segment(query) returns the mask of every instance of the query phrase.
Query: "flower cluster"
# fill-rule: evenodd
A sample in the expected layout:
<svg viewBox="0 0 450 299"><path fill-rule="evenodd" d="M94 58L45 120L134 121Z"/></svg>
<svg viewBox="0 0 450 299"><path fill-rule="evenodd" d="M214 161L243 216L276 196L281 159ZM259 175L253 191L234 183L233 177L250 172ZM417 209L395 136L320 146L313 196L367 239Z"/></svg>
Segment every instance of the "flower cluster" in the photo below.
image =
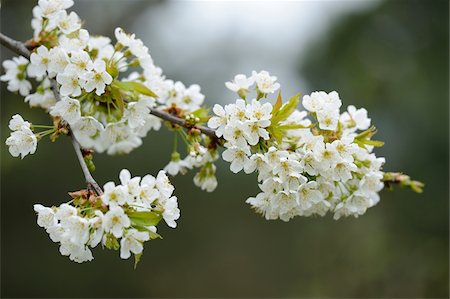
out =
<svg viewBox="0 0 450 299"><path fill-rule="evenodd" d="M73 0L39 0L38 4L33 10L32 28L34 29L34 38L32 42L36 47L30 57L30 61L22 57L4 61L3 66L6 72L0 80L8 82L8 90L20 93L32 107L40 107L48 111L54 117L59 117L64 124L69 124L81 147L111 154L125 154L142 144L142 138L146 136L149 130L159 130L162 120L150 114L153 108L164 110L176 109L178 116L182 117L198 110L203 103L204 97L197 84L186 87L183 83L165 79L160 68L155 65L147 47L133 34L127 34L120 28L116 28L115 33L116 42L114 45L109 38L101 36L91 36L88 31L82 28L82 22L76 13L65 11L73 5ZM49 79L56 80L61 98L58 103L52 92ZM32 86L28 78L33 78L39 83L35 92L30 94ZM129 72L127 76L120 76L125 72Z"/></svg>
<svg viewBox="0 0 450 299"><path fill-rule="evenodd" d="M384 163L384 158L378 158L372 152L374 146L381 146L383 142L371 140L376 131L371 125L365 109L357 109L350 105L347 112L340 114L339 109L342 103L337 92L314 92L303 97L303 105L307 111L301 111L296 108L300 100L299 95L293 97L283 105L280 94L274 105L267 102L262 103L268 92L273 92L280 87L275 79L257 80L258 74L253 71L253 76L248 78L244 75L237 75L233 82L227 82L226 86L241 97L235 103L224 106L215 105L213 111L216 115L209 120L208 125L216 130L216 136L224 138L226 150L221 154L224 160L230 162L230 170L235 173L242 171L248 174L257 170L260 193L254 197L248 198L246 202L267 219L280 219L287 221L295 216L324 215L328 212L334 213L334 219L351 215L357 217L379 201L378 192L384 187L381 167ZM256 97L249 102L246 99L251 87L256 82ZM265 78L273 78L266 72L262 72ZM308 111L313 121L306 118ZM365 130L359 134L356 130ZM263 86L258 85L263 81Z"/></svg>
<svg viewBox="0 0 450 299"><path fill-rule="evenodd" d="M120 184L116 186L113 182L109 182L104 185L105 193L98 197L86 190L79 191L70 193L72 200L57 207L45 207L40 204L34 205L34 209L38 215L37 222L39 226L45 228L52 241L60 243L60 253L79 263L92 260L93 256L90 248L94 248L99 244L109 249L120 250L120 257L127 260L133 252L137 262L143 252L143 242L160 237L156 232L156 226L160 220L164 219L168 226L174 228L176 227L176 221L180 216L176 197L172 195L174 188L170 183L164 171L160 171L156 178L150 175L142 177L132 177L129 171L125 169L120 172Z"/></svg>

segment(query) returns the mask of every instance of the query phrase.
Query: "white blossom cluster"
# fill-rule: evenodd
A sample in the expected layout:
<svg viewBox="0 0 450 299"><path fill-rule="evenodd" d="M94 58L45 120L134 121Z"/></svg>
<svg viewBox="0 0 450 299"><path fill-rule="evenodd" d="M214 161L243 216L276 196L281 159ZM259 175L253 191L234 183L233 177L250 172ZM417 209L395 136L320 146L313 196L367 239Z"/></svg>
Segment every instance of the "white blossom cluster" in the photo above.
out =
<svg viewBox="0 0 450 299"><path fill-rule="evenodd" d="M216 171L216 167L214 163L218 158L217 149L209 149L200 142L195 142L189 146L189 152L183 160L178 152L173 152L169 163L165 166L164 170L170 175L175 176L178 174L184 174L189 170L195 168L201 168L194 177L193 181L196 186L208 192L211 192L215 190L218 184L217 179L215 175Z"/></svg>
<svg viewBox="0 0 450 299"><path fill-rule="evenodd" d="M115 29L116 44L112 44L110 38L102 36L93 36L81 26L82 22L76 13L65 11L73 5L73 0L39 0L38 4L33 10L32 28L34 29L34 44L39 45L32 53L29 61L21 56L2 62L6 73L0 79L8 83L8 90L20 93L32 107L41 107L49 111L52 116L59 117L71 126L72 131L83 148L92 149L110 154L125 154L142 144L142 138L146 136L149 130L159 130L162 120L150 114L151 108L171 109L176 108L181 116L186 115L199 109L205 99L197 84L186 87L181 83L166 79L162 74L162 70L154 64L147 47L133 34L127 34L120 28ZM62 100L57 103L51 89L49 78L56 79ZM35 93L31 93L32 85L27 78L34 78L39 84ZM134 71L127 77L120 78L120 74L140 66L140 72Z"/></svg>
<svg viewBox="0 0 450 299"><path fill-rule="evenodd" d="M339 109L342 103L337 92L314 92L303 97L303 105L307 111L300 111L296 109L297 104L295 96L287 103L281 106L281 96L273 106L269 103L263 103L257 98L249 102L244 99L254 82L255 71L250 79L243 75L237 75L233 82L226 83L227 87L242 97L234 103L225 106L215 105L213 111L216 115L209 120L208 125L216 130L216 136L224 138L226 150L221 154L224 160L230 162L230 170L235 173L242 171L248 174L257 170L260 193L254 197L248 198L246 202L267 219L280 219L286 221L295 216L324 215L328 212L334 213L334 219L351 215L357 217L380 201L378 193L383 187L381 167L385 160L372 154L373 146L378 142L370 139L374 132L370 127L370 120L365 109L357 109L350 105L347 112L340 114ZM280 87L275 81L266 81L263 89L258 84L256 88L258 94L264 91L273 92ZM308 113L315 119L313 123L306 117ZM357 130L366 130L358 135ZM267 73L266 78L271 78Z"/></svg>
<svg viewBox="0 0 450 299"><path fill-rule="evenodd" d="M88 197L80 192L74 192L74 198L71 202L62 204L58 207L45 207L40 204L35 204L34 209L38 216L37 221L38 225L46 230L52 241L60 243L60 253L79 263L92 260L93 256L90 248L94 248L98 245L115 250L120 249L120 257L127 260L133 253L138 261L143 252L143 242L160 237L156 232L156 226L161 218L172 228L176 227L176 221L180 216L177 199L173 194L174 188L169 181L164 171L160 171L156 178L150 175L142 177L132 177L129 171L125 169L120 172L120 184L116 186L113 182L109 182L104 185L105 193L99 197Z"/></svg>

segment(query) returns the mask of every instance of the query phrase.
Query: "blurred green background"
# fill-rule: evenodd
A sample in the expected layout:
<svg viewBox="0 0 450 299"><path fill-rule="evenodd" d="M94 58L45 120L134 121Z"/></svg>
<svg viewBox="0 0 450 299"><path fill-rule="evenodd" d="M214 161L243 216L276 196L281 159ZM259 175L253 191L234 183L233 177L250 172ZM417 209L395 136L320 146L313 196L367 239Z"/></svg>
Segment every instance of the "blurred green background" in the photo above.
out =
<svg viewBox="0 0 450 299"><path fill-rule="evenodd" d="M67 200L66 192L85 188L69 139L61 138L53 144L46 139L39 143L37 153L22 160L10 156L4 143L9 133L7 126L10 117L17 112L34 123L46 124L50 122L45 112L29 108L20 96L9 93L2 82L1 91L1 297L435 297L448 298L449 294L449 117L449 1L326 1L289 3L285 2L260 3L218 2L111 1L78 1L73 8L86 22L84 26L92 32L111 36L116 25L137 33L150 48L152 56L170 78L201 85L210 106L235 100L222 84L235 74L264 68L279 76L285 96L300 91L305 94L315 90L338 90L345 105L366 106L373 123L379 128L378 138L387 144L376 153L387 158L385 170L401 170L426 183L425 194L419 195L406 190L382 191L382 201L359 219L297 218L287 223L276 221L269 222L255 214L243 201L258 192L256 177L242 174L232 175L226 163L218 162L219 186L214 193L202 192L192 184L192 173L174 179L182 215L175 230L159 226L164 239L147 243L144 256L136 271L132 261L120 260L118 252L94 248L94 261L79 265L60 255L57 247L37 224L32 204L56 205ZM133 175L154 174L169 160L172 137L164 129L149 135L144 141L144 145L127 156L97 155L95 177L101 184L116 179L121 168L129 168ZM34 1L8 0L1 3L1 31L19 40L25 40L32 35L29 23ZM1 48L1 60L11 57L11 52Z"/></svg>

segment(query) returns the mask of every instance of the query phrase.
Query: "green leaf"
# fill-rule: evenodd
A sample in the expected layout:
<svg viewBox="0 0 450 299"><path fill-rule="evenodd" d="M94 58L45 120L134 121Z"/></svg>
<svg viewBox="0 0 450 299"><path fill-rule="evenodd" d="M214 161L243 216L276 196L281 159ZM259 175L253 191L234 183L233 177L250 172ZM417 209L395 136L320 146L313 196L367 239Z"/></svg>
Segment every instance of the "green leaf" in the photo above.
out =
<svg viewBox="0 0 450 299"><path fill-rule="evenodd" d="M354 138L360 140L369 139L374 136L377 132L377 131L376 127L372 126L370 128L362 132Z"/></svg>
<svg viewBox="0 0 450 299"><path fill-rule="evenodd" d="M119 89L115 87L112 87L111 90L112 97L114 101L115 105L121 112L122 113L123 113L125 104L121 93Z"/></svg>
<svg viewBox="0 0 450 299"><path fill-rule="evenodd" d="M131 221L134 225L143 226L156 226L162 218L163 217L159 214L152 212L128 212L127 214Z"/></svg>
<svg viewBox="0 0 450 299"><path fill-rule="evenodd" d="M209 114L209 109L205 108L206 107L202 107L198 109L191 113L192 114L200 119L200 122L204 122L208 121L211 116Z"/></svg>
<svg viewBox="0 0 450 299"><path fill-rule="evenodd" d="M299 129L310 128L314 127L314 125L304 126L300 124L288 124L284 125L281 125L277 127L281 130L288 130Z"/></svg>
<svg viewBox="0 0 450 299"><path fill-rule="evenodd" d="M282 105L282 97L281 90L280 90L276 101L273 107L273 109L271 113L272 115L276 115L280 109Z"/></svg>
<svg viewBox="0 0 450 299"><path fill-rule="evenodd" d="M278 126L271 126L268 128L269 134L273 137L274 137L278 144L281 144L283 136L283 134L281 130L280 130Z"/></svg>
<svg viewBox="0 0 450 299"><path fill-rule="evenodd" d="M373 140L364 140L360 142L364 143L362 144L369 145L377 147L381 147L385 144L384 143L383 141Z"/></svg>
<svg viewBox="0 0 450 299"><path fill-rule="evenodd" d="M141 83L133 81L129 81L125 82L121 81L115 81L114 80L113 85L127 91L133 92L137 92L141 94L156 98L157 98L157 95L144 85Z"/></svg>
<svg viewBox="0 0 450 299"><path fill-rule="evenodd" d="M294 96L290 98L290 99L286 104L282 106L280 110L276 112L276 114L272 116L271 124L277 124L281 121L285 120L286 119L294 112L300 101L300 94L298 94Z"/></svg>

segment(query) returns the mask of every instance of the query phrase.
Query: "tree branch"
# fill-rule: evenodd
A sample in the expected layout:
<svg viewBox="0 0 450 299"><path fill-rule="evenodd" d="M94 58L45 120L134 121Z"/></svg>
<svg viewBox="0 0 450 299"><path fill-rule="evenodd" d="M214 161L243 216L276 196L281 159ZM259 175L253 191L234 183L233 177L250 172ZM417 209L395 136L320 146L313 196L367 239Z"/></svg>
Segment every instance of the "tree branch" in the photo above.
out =
<svg viewBox="0 0 450 299"><path fill-rule="evenodd" d="M217 138L217 137L214 130L205 126L195 125L194 126L190 125L183 119L161 110L154 108L150 108L150 113L162 119L170 122L170 123L178 125L189 129L190 128L195 128L199 130L204 134L210 137Z"/></svg>
<svg viewBox="0 0 450 299"><path fill-rule="evenodd" d="M100 188L98 184L92 176L87 166L81 151L81 147L75 137L71 132L69 127L69 134L71 138L73 147L83 172L88 189L94 190L97 195L102 195L103 193L102 189ZM14 40L0 33L0 43L4 46L16 53L23 56L29 60L31 54L30 52L23 43ZM54 96L57 101L61 100L59 92L58 93L57 83L55 79L50 79Z"/></svg>

